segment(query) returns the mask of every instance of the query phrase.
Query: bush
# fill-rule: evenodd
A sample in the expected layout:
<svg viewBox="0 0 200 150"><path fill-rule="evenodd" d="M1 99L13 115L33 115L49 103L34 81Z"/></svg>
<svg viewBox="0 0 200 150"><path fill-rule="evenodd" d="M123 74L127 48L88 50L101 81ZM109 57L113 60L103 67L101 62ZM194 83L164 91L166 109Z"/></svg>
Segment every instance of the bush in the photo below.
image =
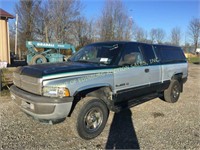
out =
<svg viewBox="0 0 200 150"><path fill-rule="evenodd" d="M200 63L200 56L195 56L197 57L191 57L187 58L188 62L191 63Z"/></svg>

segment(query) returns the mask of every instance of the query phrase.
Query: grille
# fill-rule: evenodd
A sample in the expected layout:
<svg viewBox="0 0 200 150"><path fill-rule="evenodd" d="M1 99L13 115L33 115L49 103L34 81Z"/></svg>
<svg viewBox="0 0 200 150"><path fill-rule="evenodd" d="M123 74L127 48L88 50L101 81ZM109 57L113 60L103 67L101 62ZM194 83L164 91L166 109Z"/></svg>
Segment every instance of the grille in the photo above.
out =
<svg viewBox="0 0 200 150"><path fill-rule="evenodd" d="M41 89L42 84L39 78L36 78L24 75L20 75L19 73L15 72L13 75L13 81L16 86L22 89L31 93L37 94L40 95L42 94Z"/></svg>

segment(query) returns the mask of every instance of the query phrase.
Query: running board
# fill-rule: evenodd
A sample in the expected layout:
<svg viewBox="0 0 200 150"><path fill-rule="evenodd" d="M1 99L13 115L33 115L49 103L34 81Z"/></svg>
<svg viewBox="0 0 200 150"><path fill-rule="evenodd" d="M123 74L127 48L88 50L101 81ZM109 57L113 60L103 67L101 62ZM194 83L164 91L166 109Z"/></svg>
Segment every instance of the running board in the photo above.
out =
<svg viewBox="0 0 200 150"><path fill-rule="evenodd" d="M161 96L161 94L155 93L153 94L148 95L141 97L135 98L124 102L114 103L112 109L113 111L117 113L118 112L122 111L122 110L130 108L146 102L151 100L155 98L159 98L157 97Z"/></svg>

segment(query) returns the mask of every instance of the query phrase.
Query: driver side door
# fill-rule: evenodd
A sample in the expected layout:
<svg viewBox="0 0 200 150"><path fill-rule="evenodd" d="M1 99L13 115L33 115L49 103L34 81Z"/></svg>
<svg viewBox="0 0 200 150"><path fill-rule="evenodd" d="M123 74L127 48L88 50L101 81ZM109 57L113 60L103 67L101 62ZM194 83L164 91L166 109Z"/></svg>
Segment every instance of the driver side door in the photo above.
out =
<svg viewBox="0 0 200 150"><path fill-rule="evenodd" d="M147 67L147 63L145 61L141 51L140 50L137 43L128 43L125 47L120 60L119 61L119 68L115 69L114 72L114 91L117 96L117 102L124 101L126 101L142 95L145 94L145 89L149 87L148 74L146 71Z"/></svg>

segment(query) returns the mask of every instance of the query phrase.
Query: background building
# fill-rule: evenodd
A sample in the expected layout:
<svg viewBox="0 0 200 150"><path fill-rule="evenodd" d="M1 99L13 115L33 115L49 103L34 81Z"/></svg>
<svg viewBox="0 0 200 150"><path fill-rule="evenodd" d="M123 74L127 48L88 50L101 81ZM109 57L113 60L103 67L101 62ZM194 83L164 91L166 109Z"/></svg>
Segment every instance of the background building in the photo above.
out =
<svg viewBox="0 0 200 150"><path fill-rule="evenodd" d="M6 63L10 64L10 47L9 30L9 26L8 19L12 19L15 17L12 15L0 8L0 62L8 62Z"/></svg>

